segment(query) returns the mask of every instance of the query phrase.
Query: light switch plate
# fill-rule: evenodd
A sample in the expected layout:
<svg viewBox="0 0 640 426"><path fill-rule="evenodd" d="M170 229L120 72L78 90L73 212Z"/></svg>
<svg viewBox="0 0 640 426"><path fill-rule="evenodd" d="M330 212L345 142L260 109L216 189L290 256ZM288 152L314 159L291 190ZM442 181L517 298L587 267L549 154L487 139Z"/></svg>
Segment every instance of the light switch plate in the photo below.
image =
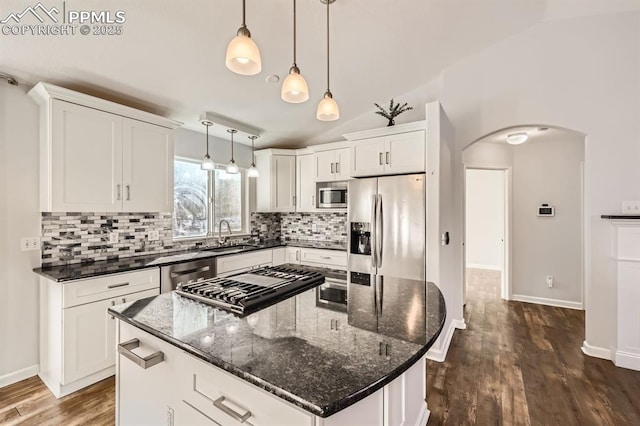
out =
<svg viewBox="0 0 640 426"><path fill-rule="evenodd" d="M109 233L109 243L114 244L118 243L119 239L119 233L115 231L113 231Z"/></svg>
<svg viewBox="0 0 640 426"><path fill-rule="evenodd" d="M40 249L40 238L38 237L22 237L20 241L20 247L21 251L29 251L36 250Z"/></svg>
<svg viewBox="0 0 640 426"><path fill-rule="evenodd" d="M626 200L622 201L622 213L625 214L636 214L640 215L640 201L629 200Z"/></svg>

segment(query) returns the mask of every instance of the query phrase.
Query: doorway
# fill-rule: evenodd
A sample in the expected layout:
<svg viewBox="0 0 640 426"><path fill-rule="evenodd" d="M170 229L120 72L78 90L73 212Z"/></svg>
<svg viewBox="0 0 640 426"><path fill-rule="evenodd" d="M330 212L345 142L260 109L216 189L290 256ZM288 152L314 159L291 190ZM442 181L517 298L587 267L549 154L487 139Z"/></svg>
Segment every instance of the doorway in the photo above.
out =
<svg viewBox="0 0 640 426"><path fill-rule="evenodd" d="M499 279L500 297L507 300L510 298L508 250L509 238L509 184L510 170L501 168L488 168L465 166L465 278L465 303L466 299L468 280L474 279L487 280Z"/></svg>

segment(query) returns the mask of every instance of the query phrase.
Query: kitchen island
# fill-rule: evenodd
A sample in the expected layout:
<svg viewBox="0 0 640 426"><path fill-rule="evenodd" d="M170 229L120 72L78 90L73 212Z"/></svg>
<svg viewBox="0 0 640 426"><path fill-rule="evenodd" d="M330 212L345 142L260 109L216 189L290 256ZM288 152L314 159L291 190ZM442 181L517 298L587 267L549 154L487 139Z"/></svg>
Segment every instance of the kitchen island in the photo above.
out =
<svg viewBox="0 0 640 426"><path fill-rule="evenodd" d="M109 308L109 313L120 321L117 330L120 355L117 361L117 423L122 424L244 424L263 425L302 424L314 425L393 424L425 424L428 414L425 401L425 354L438 336L444 323L446 309L442 295L434 284L385 277L390 285L415 287L422 284L422 296L396 302L399 326L373 331L352 326L348 313L325 309L316 301L316 287L243 318L171 292Z"/></svg>

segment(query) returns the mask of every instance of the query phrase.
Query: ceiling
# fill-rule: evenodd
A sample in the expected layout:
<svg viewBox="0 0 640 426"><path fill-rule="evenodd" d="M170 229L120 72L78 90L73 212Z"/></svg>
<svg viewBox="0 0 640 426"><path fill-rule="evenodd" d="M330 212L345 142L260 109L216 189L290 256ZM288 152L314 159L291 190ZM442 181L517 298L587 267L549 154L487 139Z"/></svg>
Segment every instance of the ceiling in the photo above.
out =
<svg viewBox="0 0 640 426"><path fill-rule="evenodd" d="M227 70L224 64L226 46L241 23L241 0L144 1L110 0L65 0L66 10L123 10L127 14L122 35L105 36L89 35L56 36L0 35L0 71L14 75L22 84L31 85L41 80L120 102L183 122L187 128L204 131L197 118L206 110L261 130L256 146L302 146L336 126L336 122L319 122L315 117L315 109L326 87L325 6L318 0L299 0L298 5L298 64L310 87L311 99L303 104L288 104L280 99L280 84L266 83L266 77L275 73L283 79L292 63L292 0L247 0L247 25L262 53L263 69L258 76L239 76ZM340 107L340 124L374 109L373 102L384 104L392 97L412 90L437 77L443 69L480 50L542 21L583 15L640 9L638 0L491 0L337 0L331 7L331 89ZM17 13L38 0L3 0L0 6L0 20L12 12ZM63 0L41 0L45 6L62 8Z"/></svg>

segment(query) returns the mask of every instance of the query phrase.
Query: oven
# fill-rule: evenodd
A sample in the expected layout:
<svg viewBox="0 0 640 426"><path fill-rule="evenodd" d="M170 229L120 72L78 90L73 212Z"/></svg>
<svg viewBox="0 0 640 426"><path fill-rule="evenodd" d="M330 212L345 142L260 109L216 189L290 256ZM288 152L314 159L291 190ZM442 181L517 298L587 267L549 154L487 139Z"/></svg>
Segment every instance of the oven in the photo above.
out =
<svg viewBox="0 0 640 426"><path fill-rule="evenodd" d="M346 281L334 278L326 277L325 282L316 288L316 306L342 312L347 312L347 289L348 287Z"/></svg>

